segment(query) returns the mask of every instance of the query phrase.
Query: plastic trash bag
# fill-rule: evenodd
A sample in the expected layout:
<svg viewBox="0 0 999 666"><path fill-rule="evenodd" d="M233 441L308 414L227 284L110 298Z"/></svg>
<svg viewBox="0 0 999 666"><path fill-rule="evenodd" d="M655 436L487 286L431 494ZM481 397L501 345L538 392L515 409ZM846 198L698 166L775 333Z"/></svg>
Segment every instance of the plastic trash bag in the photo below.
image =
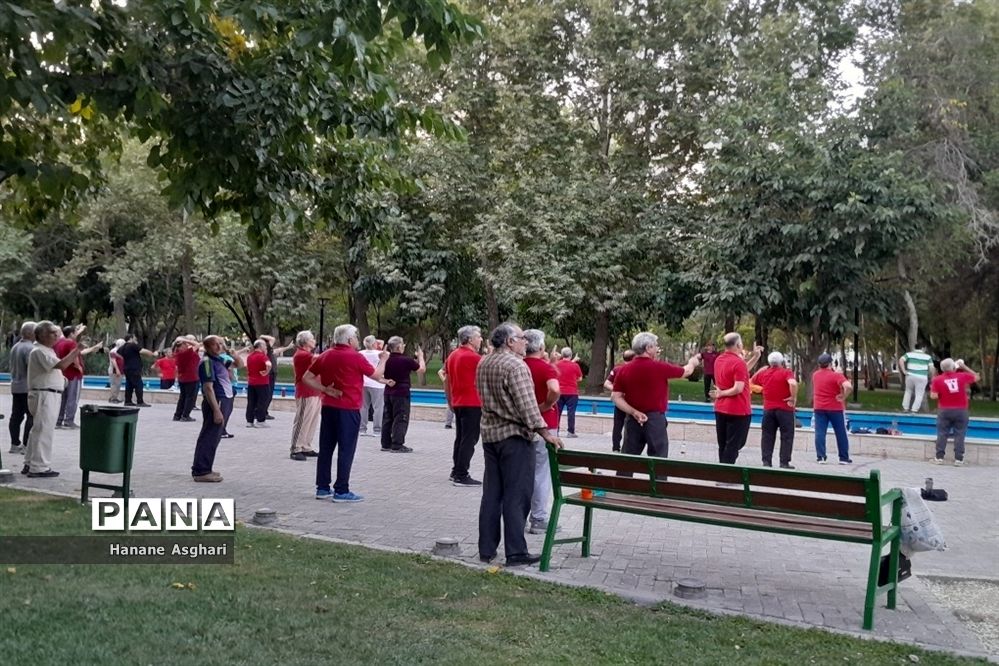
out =
<svg viewBox="0 0 999 666"><path fill-rule="evenodd" d="M944 537L929 507L921 496L920 489L916 488L902 488L903 502L901 521L901 551L908 556L915 552L930 551L943 551L947 549Z"/></svg>

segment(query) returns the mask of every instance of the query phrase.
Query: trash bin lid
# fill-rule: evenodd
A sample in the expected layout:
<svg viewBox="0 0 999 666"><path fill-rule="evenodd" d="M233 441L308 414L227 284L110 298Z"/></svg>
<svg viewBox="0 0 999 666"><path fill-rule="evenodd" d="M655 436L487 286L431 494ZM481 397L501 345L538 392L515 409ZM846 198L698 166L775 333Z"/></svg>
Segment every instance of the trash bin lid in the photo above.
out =
<svg viewBox="0 0 999 666"><path fill-rule="evenodd" d="M125 407L115 406L95 405L90 404L81 406L81 411L91 413L97 412L107 416L126 416L135 414L140 411L138 407Z"/></svg>

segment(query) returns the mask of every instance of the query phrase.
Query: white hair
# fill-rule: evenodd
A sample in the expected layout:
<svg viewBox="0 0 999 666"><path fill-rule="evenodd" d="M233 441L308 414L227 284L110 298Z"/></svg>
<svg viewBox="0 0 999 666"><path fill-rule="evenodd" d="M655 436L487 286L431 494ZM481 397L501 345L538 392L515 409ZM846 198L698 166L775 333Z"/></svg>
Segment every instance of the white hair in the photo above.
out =
<svg viewBox="0 0 999 666"><path fill-rule="evenodd" d="M538 329L527 329L523 333L526 343L526 354L532 354L544 350L545 340L545 333Z"/></svg>
<svg viewBox="0 0 999 666"><path fill-rule="evenodd" d="M333 340L334 344L348 344L351 337L356 338L358 334L358 329L354 326L350 324L343 324L335 327L333 334Z"/></svg>
<svg viewBox="0 0 999 666"><path fill-rule="evenodd" d="M642 332L633 337L632 343L632 348L635 353L639 355L645 354L648 348L658 343L658 337L654 334L650 332Z"/></svg>
<svg viewBox="0 0 999 666"><path fill-rule="evenodd" d="M310 342L315 340L313 333L309 330L304 330L299 332L296 336L295 343L297 347L301 348L306 346Z"/></svg>
<svg viewBox="0 0 999 666"><path fill-rule="evenodd" d="M944 358L940 363L940 367L942 372L951 372L957 369L956 362L951 358Z"/></svg>
<svg viewBox="0 0 999 666"><path fill-rule="evenodd" d="M369 335L364 338L363 343L364 348L369 350L374 348L377 341L376 337L372 335Z"/></svg>
<svg viewBox="0 0 999 666"><path fill-rule="evenodd" d="M573 354L571 348L567 347L563 347L560 353L563 359L571 359Z"/></svg>
<svg viewBox="0 0 999 666"><path fill-rule="evenodd" d="M468 344L475 335L481 335L481 331L480 327L472 325L467 325L458 329L457 336L459 345Z"/></svg>
<svg viewBox="0 0 999 666"><path fill-rule="evenodd" d="M391 336L387 341L386 345L388 352L400 352L404 344L404 339L400 336Z"/></svg>
<svg viewBox="0 0 999 666"><path fill-rule="evenodd" d="M769 354L767 359L769 365L774 367L783 366L785 360L783 354L779 352L775 351Z"/></svg>
<svg viewBox="0 0 999 666"><path fill-rule="evenodd" d="M36 323L32 321L25 321L22 325L20 329L20 337L28 337L33 336L36 325Z"/></svg>

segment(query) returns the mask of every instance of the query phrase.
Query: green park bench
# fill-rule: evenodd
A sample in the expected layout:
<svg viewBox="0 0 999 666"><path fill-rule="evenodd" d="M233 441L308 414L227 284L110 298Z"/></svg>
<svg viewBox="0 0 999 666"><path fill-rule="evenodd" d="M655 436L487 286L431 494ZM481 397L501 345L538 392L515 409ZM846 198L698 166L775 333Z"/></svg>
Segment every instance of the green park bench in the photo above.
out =
<svg viewBox="0 0 999 666"><path fill-rule="evenodd" d="M881 493L879 471L873 470L867 478L766 468L694 462L631 455L548 448L554 497L540 568L548 572L554 545L581 542L583 558L590 556L593 510L599 509L713 525L871 545L863 623L864 629L872 629L876 597L887 592L887 608L896 608L902 496L898 488ZM555 539L560 512L565 504L584 507L583 535L579 537ZM888 583L879 586L879 570L884 546L890 546ZM890 505L890 523L884 524L884 506ZM565 496L562 487L577 488L581 491Z"/></svg>

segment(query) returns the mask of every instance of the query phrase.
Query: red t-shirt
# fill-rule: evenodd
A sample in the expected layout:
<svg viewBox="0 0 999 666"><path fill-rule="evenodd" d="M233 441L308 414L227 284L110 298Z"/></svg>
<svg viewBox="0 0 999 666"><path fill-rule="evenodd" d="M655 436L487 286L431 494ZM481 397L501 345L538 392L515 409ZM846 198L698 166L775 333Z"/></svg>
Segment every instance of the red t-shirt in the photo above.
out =
<svg viewBox="0 0 999 666"><path fill-rule="evenodd" d="M727 390L733 387L735 383L740 381L744 383L744 387L741 393L734 396L720 397L715 400L714 409L716 413L738 416L752 415L751 396L748 368L741 355L730 351L726 351L718 356L714 365L714 380L718 389Z"/></svg>
<svg viewBox="0 0 999 666"><path fill-rule="evenodd" d="M262 351L254 351L248 355L246 362L247 376L247 381L250 386L265 386L269 385L269 373L267 370L266 365L269 359L266 353Z"/></svg>
<svg viewBox="0 0 999 666"><path fill-rule="evenodd" d="M363 377L373 375L375 370L363 355L355 349L345 344L338 344L316 357L309 369L325 387L331 384L343 394L336 398L323 394L322 399L323 406L349 410L360 410L362 405L363 389Z"/></svg>
<svg viewBox="0 0 999 666"><path fill-rule="evenodd" d="M536 399L540 407L545 400L548 394L547 382L552 379L559 379L559 374L551 363L544 359L532 357L528 357L524 359L529 368L533 380ZM549 428L558 428L558 415L557 408L553 405L551 409L540 414Z"/></svg>
<svg viewBox="0 0 999 666"><path fill-rule="evenodd" d="M320 396L319 392L305 384L302 379L306 371L308 371L315 358L312 352L299 348L296 351L293 357L295 399Z"/></svg>
<svg viewBox="0 0 999 666"><path fill-rule="evenodd" d="M952 371L941 374L933 379L931 385L931 392L938 394L938 409L969 409L969 401L967 387L975 382L972 373Z"/></svg>
<svg viewBox="0 0 999 666"><path fill-rule="evenodd" d="M163 357L156 360L153 365L159 369L161 379L168 380L172 380L176 379L177 364L174 358ZM195 373L197 370L197 364L195 364Z"/></svg>
<svg viewBox="0 0 999 666"><path fill-rule="evenodd" d="M560 396L579 395L578 382L582 379L583 374L579 364L571 360L564 359L557 362L557 368L560 391Z"/></svg>
<svg viewBox="0 0 999 666"><path fill-rule="evenodd" d="M52 348L60 359L64 358L77 348L77 343L73 340L65 337L58 340ZM77 359L67 367L61 370L62 373L67 380L72 380L82 378L83 376L80 357L77 357Z"/></svg>
<svg viewBox="0 0 999 666"><path fill-rule="evenodd" d="M845 411L845 401L837 400L836 397L842 394L842 385L848 381L844 375L829 368L821 368L814 372L812 377L813 389L813 406L814 410L833 411Z"/></svg>
<svg viewBox="0 0 999 666"><path fill-rule="evenodd" d="M676 365L640 355L617 370L612 391L623 393L626 401L635 409L642 412L664 412L668 410L669 388L668 380L683 377L684 368Z"/></svg>
<svg viewBox="0 0 999 666"><path fill-rule="evenodd" d="M763 409L768 410L778 409L776 410L794 411L793 407L785 401L792 396L788 380L794 379L793 373L786 368L768 367L755 373L751 379L751 383L763 387Z"/></svg>
<svg viewBox="0 0 999 666"><path fill-rule="evenodd" d="M481 359L478 353L466 347L459 347L446 359L445 370L453 407L481 407L481 401L478 394L475 383L477 367Z"/></svg>
<svg viewBox="0 0 999 666"><path fill-rule="evenodd" d="M178 381L184 383L199 382L198 371L200 357L197 351L190 347L185 346L177 351L174 355L174 359L176 363L176 371Z"/></svg>
<svg viewBox="0 0 999 666"><path fill-rule="evenodd" d="M701 351L701 357L703 374L707 376L714 376L715 363L720 355L720 353L716 351Z"/></svg>

